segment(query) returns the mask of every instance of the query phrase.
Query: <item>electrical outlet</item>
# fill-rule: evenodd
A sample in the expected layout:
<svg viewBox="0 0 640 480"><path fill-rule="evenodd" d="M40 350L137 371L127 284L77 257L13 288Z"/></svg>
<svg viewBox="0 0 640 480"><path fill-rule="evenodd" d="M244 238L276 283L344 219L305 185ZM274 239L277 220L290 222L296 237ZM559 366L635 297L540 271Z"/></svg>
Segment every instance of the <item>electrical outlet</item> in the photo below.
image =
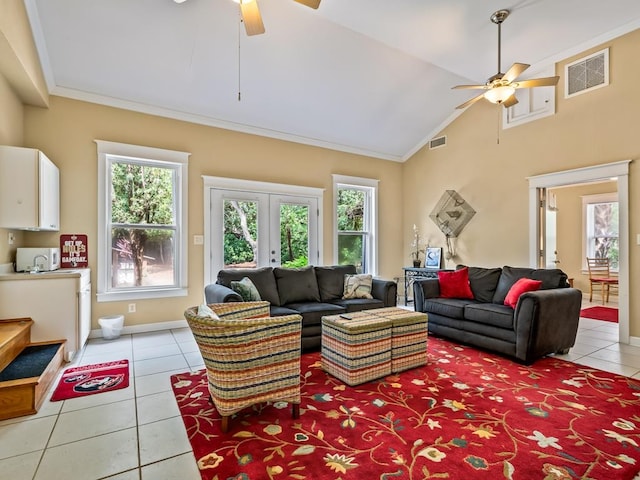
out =
<svg viewBox="0 0 640 480"><path fill-rule="evenodd" d="M203 235L194 235L193 238L194 245L203 245L204 243L204 239Z"/></svg>
<svg viewBox="0 0 640 480"><path fill-rule="evenodd" d="M131 313L135 313L136 311L136 304L134 303L132 303L128 305L128 312Z"/></svg>

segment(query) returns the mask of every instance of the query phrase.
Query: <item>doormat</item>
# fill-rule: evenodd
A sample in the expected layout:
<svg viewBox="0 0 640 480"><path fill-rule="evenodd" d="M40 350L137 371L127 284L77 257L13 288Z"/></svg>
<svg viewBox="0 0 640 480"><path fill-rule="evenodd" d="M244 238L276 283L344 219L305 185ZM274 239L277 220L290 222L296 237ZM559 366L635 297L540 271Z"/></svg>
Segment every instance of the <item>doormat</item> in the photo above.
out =
<svg viewBox="0 0 640 480"><path fill-rule="evenodd" d="M57 401L86 396L126 388L129 384L129 361L125 359L117 361L83 366L67 369L63 374L50 400L51 401Z"/></svg>
<svg viewBox="0 0 640 480"><path fill-rule="evenodd" d="M300 419L291 419L291 407L281 402L255 405L232 416L228 434L220 431L221 418L210 400L205 371L172 375L172 386L202 480L225 479L318 480L500 479L604 479L633 480L640 470L640 381L551 357L542 358L529 367L499 356L429 336L427 365L350 388L322 370L319 352L304 354L301 360L301 390Z"/></svg>
<svg viewBox="0 0 640 480"><path fill-rule="evenodd" d="M618 323L618 309L614 308L598 306L586 308L580 311L580 317L581 317L599 320L616 323Z"/></svg>

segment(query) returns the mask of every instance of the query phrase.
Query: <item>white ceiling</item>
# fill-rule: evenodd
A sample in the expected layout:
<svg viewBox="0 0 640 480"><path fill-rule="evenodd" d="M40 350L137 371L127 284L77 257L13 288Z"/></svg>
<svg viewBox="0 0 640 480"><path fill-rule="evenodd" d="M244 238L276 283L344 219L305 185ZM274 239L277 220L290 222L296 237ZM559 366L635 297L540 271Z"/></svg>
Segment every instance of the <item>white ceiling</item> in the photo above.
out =
<svg viewBox="0 0 640 480"><path fill-rule="evenodd" d="M396 161L406 160L457 115L454 107L475 95L475 91L451 90L452 85L483 82L497 71L497 27L488 19L493 12L504 7L512 11L502 28L502 72L516 61L533 65L521 78L568 56L640 27L640 0L362 0L323 0L317 11L290 0L258 0L267 33L248 38L239 22L239 6L230 0L188 0L180 5L171 0L25 0L50 93L251 133Z"/></svg>

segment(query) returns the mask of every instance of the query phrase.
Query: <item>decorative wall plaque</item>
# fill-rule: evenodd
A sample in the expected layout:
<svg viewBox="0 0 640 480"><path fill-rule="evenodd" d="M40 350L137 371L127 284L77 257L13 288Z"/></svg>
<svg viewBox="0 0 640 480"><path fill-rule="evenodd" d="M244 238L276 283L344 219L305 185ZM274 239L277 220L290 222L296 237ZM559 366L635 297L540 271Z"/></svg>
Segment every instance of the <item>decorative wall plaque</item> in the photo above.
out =
<svg viewBox="0 0 640 480"><path fill-rule="evenodd" d="M429 216L440 229L446 237L457 237L462 230L476 213L474 209L454 190L447 190L440 199Z"/></svg>

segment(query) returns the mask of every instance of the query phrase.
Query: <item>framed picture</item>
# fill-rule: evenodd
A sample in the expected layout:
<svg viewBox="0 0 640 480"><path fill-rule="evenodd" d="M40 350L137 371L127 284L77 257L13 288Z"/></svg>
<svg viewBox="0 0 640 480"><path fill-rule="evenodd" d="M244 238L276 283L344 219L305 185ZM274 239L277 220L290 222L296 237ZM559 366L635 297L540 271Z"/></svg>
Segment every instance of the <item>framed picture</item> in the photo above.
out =
<svg viewBox="0 0 640 480"><path fill-rule="evenodd" d="M442 248L438 247L427 247L425 254L425 268L431 268L438 269L442 268Z"/></svg>

